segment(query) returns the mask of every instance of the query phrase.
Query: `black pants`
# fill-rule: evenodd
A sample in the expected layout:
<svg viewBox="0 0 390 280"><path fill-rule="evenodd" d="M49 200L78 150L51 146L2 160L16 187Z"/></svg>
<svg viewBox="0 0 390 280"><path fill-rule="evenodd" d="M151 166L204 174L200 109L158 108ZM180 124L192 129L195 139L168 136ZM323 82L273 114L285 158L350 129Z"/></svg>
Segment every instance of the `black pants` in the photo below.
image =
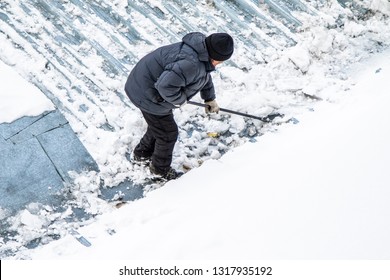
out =
<svg viewBox="0 0 390 280"><path fill-rule="evenodd" d="M172 156L174 147L178 137L178 128L176 123L172 114L160 116L151 114L141 111L148 125L146 132L134 150L134 154L141 157L151 157L153 166L160 173L164 173L168 171L172 162Z"/></svg>

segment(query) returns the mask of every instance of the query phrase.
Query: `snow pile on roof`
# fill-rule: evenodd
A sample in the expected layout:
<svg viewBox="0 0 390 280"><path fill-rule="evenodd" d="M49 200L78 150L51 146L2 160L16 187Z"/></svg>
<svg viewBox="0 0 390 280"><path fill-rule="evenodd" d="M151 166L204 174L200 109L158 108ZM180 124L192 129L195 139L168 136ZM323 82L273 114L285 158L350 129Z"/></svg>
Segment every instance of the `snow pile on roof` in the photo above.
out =
<svg viewBox="0 0 390 280"><path fill-rule="evenodd" d="M24 79L11 67L0 60L0 114L0 124L5 122L9 123L23 116L36 116L46 111L50 111L54 109L53 103L35 86Z"/></svg>

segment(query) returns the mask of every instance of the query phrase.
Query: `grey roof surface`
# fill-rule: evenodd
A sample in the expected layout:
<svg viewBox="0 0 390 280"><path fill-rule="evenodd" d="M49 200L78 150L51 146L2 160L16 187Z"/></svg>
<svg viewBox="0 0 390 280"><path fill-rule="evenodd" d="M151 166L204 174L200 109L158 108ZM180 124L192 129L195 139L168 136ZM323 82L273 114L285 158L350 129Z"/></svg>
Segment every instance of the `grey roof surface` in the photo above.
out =
<svg viewBox="0 0 390 280"><path fill-rule="evenodd" d="M20 210L30 203L35 202L54 206L59 204L63 199L58 194L63 188L65 183L72 183L68 171L80 172L85 171L99 171L97 164L80 141L65 118L59 111L55 110L33 117L23 117L11 123L0 123L0 208L12 211ZM143 187L136 185L129 179L112 188L101 188L101 197L107 201L119 196L126 201L136 200L143 197Z"/></svg>
<svg viewBox="0 0 390 280"><path fill-rule="evenodd" d="M56 204L57 200L56 193L62 189L65 182L70 182L69 171L98 171L98 166L73 131L65 118L59 111L46 112L36 117L23 117L11 123L0 123L0 207L12 211L19 210L31 202L38 202L50 205Z"/></svg>

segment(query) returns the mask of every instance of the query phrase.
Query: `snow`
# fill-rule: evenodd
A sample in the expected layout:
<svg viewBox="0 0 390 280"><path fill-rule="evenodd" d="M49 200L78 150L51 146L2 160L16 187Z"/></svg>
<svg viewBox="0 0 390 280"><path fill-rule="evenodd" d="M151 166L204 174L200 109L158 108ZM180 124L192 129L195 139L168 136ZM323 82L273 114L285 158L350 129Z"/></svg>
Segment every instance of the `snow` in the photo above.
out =
<svg viewBox="0 0 390 280"><path fill-rule="evenodd" d="M248 143L237 148L217 160L209 160L180 179L167 183L164 187L148 193L147 197L101 215L90 225L79 229L80 233L92 243L92 247L83 247L72 235L30 252L31 259L204 259L388 259L390 255L390 226L389 222L390 176L388 169L390 165L390 140L388 78L390 74L390 52L388 51L373 60L361 64L365 71L355 73L356 83L344 98L335 104L321 103L316 105L314 111L301 115L299 124L286 124L274 133L268 133L260 137L256 143Z"/></svg>
<svg viewBox="0 0 390 280"><path fill-rule="evenodd" d="M126 158L126 153L136 146L146 127L140 112L123 95L123 87L132 64L121 64L128 71L116 74L104 72L104 63L112 63L95 48L96 41L113 56L124 61L138 59L154 48L166 43L185 29L173 16L156 20L127 7L122 1L115 1L113 12L129 20L139 36L150 42L133 42L121 33L131 32L125 27L111 26L82 6L75 7L72 1L65 1L66 12L54 17L81 40L79 45L65 40L45 14L29 3L29 17L16 1L6 1L12 26L0 21L0 59L11 65L27 80L40 85L65 116L99 166L100 174L75 174L75 184L68 190L72 195L71 205L97 217L81 222L70 222L67 218L75 214L70 206L61 214L43 205L31 205L11 218L0 212L18 235L8 240L0 236L0 250L12 252L10 259L318 259L389 259L389 176L386 169L389 165L389 98L386 91L389 74L389 50L384 51L390 40L389 18L378 13L361 20L332 0L317 6L320 1L312 1L317 15L294 14L304 25L292 36L298 43L293 47L287 48L283 36L270 37L254 24L236 35L236 49L232 60L219 66L213 77L220 107L261 116L277 111L286 115L270 124L225 114L206 116L203 109L188 105L174 112L180 128L180 137L175 149L173 167L189 166L194 168L181 178L153 191L145 190L146 197L117 209L98 198L100 178L108 186L115 186L130 175L133 180L142 180L146 169L134 167ZM1 81L1 118L12 116L10 120L29 113L16 111L8 102L18 102L3 95L10 83ZM210 15L205 32L215 32L213 23L227 24L209 5L200 4L197 8L201 15ZM261 32L274 47L247 48L244 41ZM364 1L383 14L389 14L388 0ZM93 244L88 248L79 243L70 233L74 228ZM19 81L12 84L23 85L23 90L14 92L32 96L31 84ZM27 104L38 106L37 114L45 109L36 98L24 98ZM185 22L194 22L195 28L204 27L202 20L192 15ZM38 248L32 250L25 247L42 237ZM167 12L161 1L147 1ZM209 137L208 132L223 134L218 138ZM32 32L17 33L11 26ZM299 122L284 123L291 118L296 118ZM273 19L276 25L285 30L283 25ZM52 236L62 237L54 242ZM113 129L104 129L106 124Z"/></svg>
<svg viewBox="0 0 390 280"><path fill-rule="evenodd" d="M379 11L382 13L386 15L390 15L390 5L389 1L383 0L374 0L370 1L369 7L373 10L375 11Z"/></svg>
<svg viewBox="0 0 390 280"><path fill-rule="evenodd" d="M46 111L50 111L54 109L54 105L52 103L40 90L20 76L12 67L7 65L0 60L0 86L1 84L0 97L1 101L0 106L0 124L5 122L9 123L23 116L36 116Z"/></svg>

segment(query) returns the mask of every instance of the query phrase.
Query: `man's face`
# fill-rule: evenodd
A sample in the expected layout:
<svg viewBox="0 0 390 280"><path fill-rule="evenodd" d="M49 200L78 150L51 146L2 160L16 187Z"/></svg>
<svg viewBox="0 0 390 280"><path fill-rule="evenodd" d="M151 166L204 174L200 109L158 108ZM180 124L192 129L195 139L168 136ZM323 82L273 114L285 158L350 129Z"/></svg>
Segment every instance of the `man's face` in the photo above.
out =
<svg viewBox="0 0 390 280"><path fill-rule="evenodd" d="M224 61L218 61L211 59L211 62L214 67L215 67L219 64L223 62Z"/></svg>

